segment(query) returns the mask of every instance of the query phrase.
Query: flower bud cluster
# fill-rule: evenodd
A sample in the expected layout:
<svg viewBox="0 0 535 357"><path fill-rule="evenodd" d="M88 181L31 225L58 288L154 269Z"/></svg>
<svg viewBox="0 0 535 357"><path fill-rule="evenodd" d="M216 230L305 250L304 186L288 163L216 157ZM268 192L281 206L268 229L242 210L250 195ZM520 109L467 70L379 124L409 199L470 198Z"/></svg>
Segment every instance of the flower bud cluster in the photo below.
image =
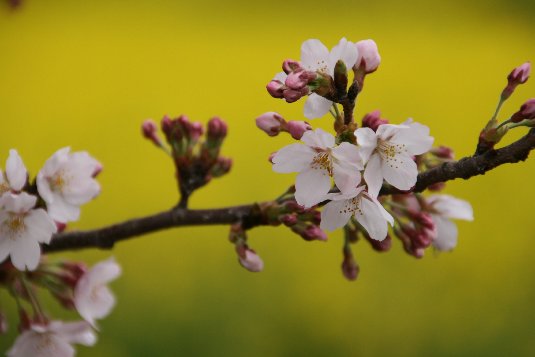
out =
<svg viewBox="0 0 535 357"><path fill-rule="evenodd" d="M157 130L153 122L149 120L142 124L142 135L159 147L170 153L175 165L178 184L183 202L187 203L187 198L197 189L205 185L214 177L220 177L228 173L232 166L232 159L220 156L220 150L228 130L227 124L219 118L215 117L209 120L205 130L200 122L191 122L185 114L173 119L165 115L161 122L161 129L165 136L169 149L164 145L157 134Z"/></svg>
<svg viewBox="0 0 535 357"><path fill-rule="evenodd" d="M305 70L298 61L290 60L283 61L283 71L277 75L267 84L266 89L271 96L275 98L285 99L287 103L292 103L309 94L310 92L310 88L315 82L317 78L317 74L313 71Z"/></svg>
<svg viewBox="0 0 535 357"><path fill-rule="evenodd" d="M300 140L306 130L312 130L310 124L305 121L287 121L279 114L275 112L267 112L256 118L256 126L270 136L277 136L281 132L286 132L290 134L295 140Z"/></svg>

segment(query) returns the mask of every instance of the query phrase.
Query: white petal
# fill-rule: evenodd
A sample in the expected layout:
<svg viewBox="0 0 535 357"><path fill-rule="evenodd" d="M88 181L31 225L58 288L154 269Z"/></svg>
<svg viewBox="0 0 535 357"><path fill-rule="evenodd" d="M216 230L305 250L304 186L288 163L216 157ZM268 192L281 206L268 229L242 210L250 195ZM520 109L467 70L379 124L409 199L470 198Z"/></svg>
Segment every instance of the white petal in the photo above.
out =
<svg viewBox="0 0 535 357"><path fill-rule="evenodd" d="M18 270L23 271L27 269L31 271L35 270L38 265L40 260L41 250L39 245L37 241L30 237L26 235L18 236L12 244L11 251L11 262Z"/></svg>
<svg viewBox="0 0 535 357"><path fill-rule="evenodd" d="M316 152L306 145L298 144L291 144L279 150L272 158L273 164L273 171L280 173L300 172L308 168L314 157Z"/></svg>
<svg viewBox="0 0 535 357"><path fill-rule="evenodd" d="M67 342L72 343L81 344L87 346L93 346L96 342L97 338L90 324L84 321L76 321L78 322L64 323L60 324L53 330Z"/></svg>
<svg viewBox="0 0 535 357"><path fill-rule="evenodd" d="M376 132L378 138L379 138L384 141L388 141L401 130L408 129L408 126L401 125L387 124L383 124L378 126L378 128Z"/></svg>
<svg viewBox="0 0 535 357"><path fill-rule="evenodd" d="M57 232L57 227L53 220L50 217L45 210L41 209L37 209L31 211L24 220L27 227L28 232L35 241L48 244L50 241L53 234Z"/></svg>
<svg viewBox="0 0 535 357"><path fill-rule="evenodd" d="M11 244L12 240L8 237L3 235L0 230L0 263L2 263L9 255L11 251ZM0 221L0 224L2 224L2 221Z"/></svg>
<svg viewBox="0 0 535 357"><path fill-rule="evenodd" d="M329 57L329 51L325 45L320 41L316 39L311 39L304 42L301 47L301 62L303 66L310 70L315 70L327 65L328 55Z"/></svg>
<svg viewBox="0 0 535 357"><path fill-rule="evenodd" d="M10 212L17 213L25 213L31 210L35 206L37 199L35 196L27 194L26 192L22 192L19 194L5 193L0 199L0 206L6 210Z"/></svg>
<svg viewBox="0 0 535 357"><path fill-rule="evenodd" d="M89 176L88 176L71 184L65 185L62 192L66 202L72 205L76 205L78 206L86 203L95 198L100 192L100 186L98 182Z"/></svg>
<svg viewBox="0 0 535 357"><path fill-rule="evenodd" d="M351 69L357 61L358 55L358 50L354 43L348 41L343 37L339 42L331 51L329 55L329 74L332 75L334 74L334 68L338 60L342 60L346 66L347 69Z"/></svg>
<svg viewBox="0 0 535 357"><path fill-rule="evenodd" d="M347 224L352 214L351 207L349 206L351 201L343 199L345 200L331 201L325 205L321 213L321 219L320 228L328 231L332 231L338 228L342 227Z"/></svg>
<svg viewBox="0 0 535 357"><path fill-rule="evenodd" d="M380 202L370 200L366 197L362 197L360 200L360 210L357 210L355 213L356 220L365 228L368 234L372 239L376 240L381 241L385 239L388 232L388 227L387 222L382 211L378 206L382 206L378 203Z"/></svg>
<svg viewBox="0 0 535 357"><path fill-rule="evenodd" d="M360 150L360 154L364 163L368 162L370 157L377 146L377 134L371 129L366 127L364 128L360 128L355 131L354 134L356 137Z"/></svg>
<svg viewBox="0 0 535 357"><path fill-rule="evenodd" d="M364 179L368 187L368 193L373 197L377 197L381 188L383 184L383 172L381 166L381 159L378 153L372 155L367 164L364 173Z"/></svg>
<svg viewBox="0 0 535 357"><path fill-rule="evenodd" d="M118 263L116 262L114 257L111 257L108 259L100 262L92 267L89 273L91 276L91 280L100 283L107 283L118 278L121 274L122 270Z"/></svg>
<svg viewBox="0 0 535 357"><path fill-rule="evenodd" d="M441 251L448 251L453 249L457 244L457 239L458 233L457 226L451 221L441 216L432 214L432 217L436 227L437 231L437 236L432 243L435 248Z"/></svg>
<svg viewBox="0 0 535 357"><path fill-rule="evenodd" d="M54 175L68 159L70 150L70 147L65 147L56 151L45 163L43 167L40 172L42 172L45 177L50 177Z"/></svg>
<svg viewBox="0 0 535 357"><path fill-rule="evenodd" d="M331 134L319 128L313 131L311 130L305 131L301 139L301 140L310 147L322 149L332 148L335 144L335 137Z"/></svg>
<svg viewBox="0 0 535 357"><path fill-rule="evenodd" d="M39 333L32 330L25 330L15 341L14 345L7 353L8 357L72 357L76 354L74 348L66 341L55 334L45 333Z"/></svg>
<svg viewBox="0 0 535 357"><path fill-rule="evenodd" d="M411 155L419 155L424 153L430 150L434 141L433 137L429 136L429 129L428 127L418 123L411 123L405 122L408 127L407 129L397 131L393 136L390 141L397 144L403 144Z"/></svg>
<svg viewBox="0 0 535 357"><path fill-rule="evenodd" d="M47 211L49 215L53 220L58 222L65 223L79 220L80 212L80 207L67 203L62 197L58 195L54 195L55 199L51 204L47 204Z"/></svg>
<svg viewBox="0 0 535 357"><path fill-rule="evenodd" d="M329 112L332 105L332 101L322 97L315 93L311 93L308 97L305 103L304 110L304 116L309 119L313 119L322 117Z"/></svg>
<svg viewBox="0 0 535 357"><path fill-rule="evenodd" d="M9 156L6 163L6 175L9 182L11 188L16 191L20 191L26 183L27 177L27 170L21 158L16 150L12 149L11 148Z"/></svg>
<svg viewBox="0 0 535 357"><path fill-rule="evenodd" d="M382 173L386 182L401 190L409 190L416 184L418 172L416 164L412 158L406 155L396 155L395 157L396 161L388 160L390 161L382 160Z"/></svg>
<svg viewBox="0 0 535 357"><path fill-rule="evenodd" d="M432 195L427 198L427 200L432 207L442 216L453 219L460 219L469 221L473 221L473 211L472 207L470 203L464 200L459 199L449 195Z"/></svg>
<svg viewBox="0 0 535 357"><path fill-rule="evenodd" d="M274 76L273 80L277 80L283 83L284 83L287 77L287 74L284 72L279 72Z"/></svg>
<svg viewBox="0 0 535 357"><path fill-rule="evenodd" d="M326 170L313 169L309 169L300 173L297 177L295 186L296 190L295 197L298 204L308 208L324 200L326 195L331 187L331 183L330 178Z"/></svg>
<svg viewBox="0 0 535 357"><path fill-rule="evenodd" d="M53 196L50 185L48 181L42 172L39 172L36 179L37 187L40 196L47 204L53 202L54 199Z"/></svg>
<svg viewBox="0 0 535 357"><path fill-rule="evenodd" d="M358 148L354 145L345 142L333 149L333 175L336 186L344 193L353 191L360 182L361 180L361 175L360 171L363 167L362 166Z"/></svg>

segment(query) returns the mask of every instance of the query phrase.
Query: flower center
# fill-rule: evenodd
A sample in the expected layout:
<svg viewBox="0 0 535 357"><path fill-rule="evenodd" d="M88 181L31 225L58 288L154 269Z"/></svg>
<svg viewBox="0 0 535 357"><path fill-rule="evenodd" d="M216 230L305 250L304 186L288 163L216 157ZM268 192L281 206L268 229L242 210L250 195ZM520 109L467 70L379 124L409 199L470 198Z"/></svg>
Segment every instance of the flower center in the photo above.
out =
<svg viewBox="0 0 535 357"><path fill-rule="evenodd" d="M64 187L68 182L68 179L64 173L64 172L61 171L57 173L57 174L50 178L48 180L51 187L51 190L56 191L62 191Z"/></svg>
<svg viewBox="0 0 535 357"><path fill-rule="evenodd" d="M362 211L360 207L360 200L361 202L360 195L346 201L346 203L343 208L338 212L341 214L345 213L349 213L353 214L357 212L361 215L362 215Z"/></svg>
<svg viewBox="0 0 535 357"><path fill-rule="evenodd" d="M312 169L324 170L328 172L329 176L333 176L333 170L332 163L329 152L321 152L317 154L316 154L313 159L311 165Z"/></svg>
<svg viewBox="0 0 535 357"><path fill-rule="evenodd" d="M0 184L0 196L4 193L10 191L10 186L5 182L1 183Z"/></svg>
<svg viewBox="0 0 535 357"><path fill-rule="evenodd" d="M390 167L398 169L400 167L398 166L403 164L403 160L402 160L397 156L407 151L406 150L406 146L403 144L392 144L384 140L378 139L378 151L381 157Z"/></svg>
<svg viewBox="0 0 535 357"><path fill-rule="evenodd" d="M4 222L6 229L7 227L7 232L10 239L15 240L19 234L23 232L26 228L24 220L24 216L19 214L12 214L10 218L9 217L5 223Z"/></svg>
<svg viewBox="0 0 535 357"><path fill-rule="evenodd" d="M38 351L44 354L48 354L57 350L56 344L54 342L50 333L47 332L42 334L36 347L37 351Z"/></svg>

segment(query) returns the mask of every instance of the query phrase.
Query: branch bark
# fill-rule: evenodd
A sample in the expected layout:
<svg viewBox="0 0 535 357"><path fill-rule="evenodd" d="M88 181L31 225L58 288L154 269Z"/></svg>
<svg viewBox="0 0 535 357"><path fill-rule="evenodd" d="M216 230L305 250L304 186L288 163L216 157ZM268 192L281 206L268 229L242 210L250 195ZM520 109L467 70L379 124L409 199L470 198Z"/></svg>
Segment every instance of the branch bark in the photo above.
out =
<svg viewBox="0 0 535 357"><path fill-rule="evenodd" d="M203 225L233 224L239 221L244 222L244 227L249 228L266 224L257 204L245 205L214 209L198 210L190 210L178 207L171 210L144 217L129 220L109 226L93 230L65 232L54 235L49 245L44 245L42 248L45 253L92 248L111 249L116 242L173 227ZM528 134L516 142L498 150L492 150L478 156L466 157L458 161L446 163L419 174L417 182L412 192L421 192L431 185L452 180L459 178L468 179L474 176L481 175L501 165L508 163L515 163L526 160L531 150L535 149L535 129L531 129ZM384 186L379 195L386 195L403 192L389 186Z"/></svg>

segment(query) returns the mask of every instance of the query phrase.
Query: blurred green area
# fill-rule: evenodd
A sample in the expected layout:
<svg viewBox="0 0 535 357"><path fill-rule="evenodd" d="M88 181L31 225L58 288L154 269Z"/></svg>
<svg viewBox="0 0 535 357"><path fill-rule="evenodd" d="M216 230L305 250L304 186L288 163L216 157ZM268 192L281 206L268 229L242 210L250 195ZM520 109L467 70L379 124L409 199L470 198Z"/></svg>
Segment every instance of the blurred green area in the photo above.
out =
<svg viewBox="0 0 535 357"><path fill-rule="evenodd" d="M101 197L83 208L82 219L71 228L88 229L163 210L177 203L172 163L139 135L143 119L183 114L204 122L216 114L229 121L230 134L223 152L234 159L233 172L193 195L191 203L194 208L216 207L273 199L292 183L293 176L273 174L267 161L268 154L291 142L287 137L268 138L254 127L255 116L274 109L289 119L302 120L302 102L292 105L270 98L264 88L285 58L298 58L301 41L317 37L331 48L343 35L353 41L372 37L378 44L383 60L379 70L369 78L359 100L356 117L377 108L395 124L411 117L429 126L438 143L455 147L458 158L473 153L479 130L490 117L510 69L535 56L533 41L535 8L532 1L424 1L328 2L164 1L94 1L26 0L21 8L13 12L4 4L0 10L0 152L7 158L8 149L17 148L33 175L56 149L70 144L74 150L87 150L104 164ZM405 255L397 240L389 253L377 254L363 241L354 247L362 271L357 283L348 283L341 275L341 233L332 233L328 243L307 243L283 228L259 228L250 232L250 244L265 259L265 272L250 274L237 264L233 248L227 241L227 227L175 229L118 244L112 252L92 250L50 256L95 261L114 255L123 267L124 276L112 285L119 303L102 325L96 348L79 348L79 356L386 356L473 356L534 355L535 271L531 255L535 248L531 208L535 198L535 161L521 164L503 166L485 176L449 184L446 192L471 201L477 219L472 223L460 222L459 247L451 254L434 255L430 250L422 261ZM527 82L503 108L502 119L534 94L535 83ZM2 352L14 341L14 302L0 290L0 308L8 310L12 323L10 334L0 337ZM49 307L57 316L74 318L49 301ZM330 129L330 118L315 120L312 125ZM509 141L524 134L519 130Z"/></svg>

